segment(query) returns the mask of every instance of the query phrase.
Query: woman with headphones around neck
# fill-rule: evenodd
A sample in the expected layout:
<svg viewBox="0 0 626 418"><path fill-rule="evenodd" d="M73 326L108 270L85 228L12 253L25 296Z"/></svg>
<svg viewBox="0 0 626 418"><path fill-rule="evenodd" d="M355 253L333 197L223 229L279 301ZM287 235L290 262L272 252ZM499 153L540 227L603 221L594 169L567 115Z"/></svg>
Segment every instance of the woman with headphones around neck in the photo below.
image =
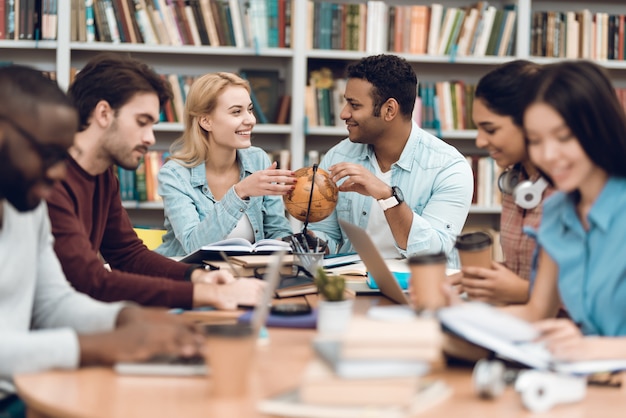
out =
<svg viewBox="0 0 626 418"><path fill-rule="evenodd" d="M451 277L453 284L460 285L459 292L465 292L470 299L497 304L525 303L528 299L532 267L536 246L534 238L526 235L524 229L529 228L536 230L540 224L543 201L553 190L541 176L529 158L523 128L523 114L525 102L525 89L533 79L541 75L541 66L528 61L517 60L502 65L482 77L476 88L472 112L472 116L478 131L476 147L487 150L498 166L505 170L497 182L503 194L500 227L500 238L505 260L504 264L493 262L492 269L476 267L464 267L461 272Z"/></svg>

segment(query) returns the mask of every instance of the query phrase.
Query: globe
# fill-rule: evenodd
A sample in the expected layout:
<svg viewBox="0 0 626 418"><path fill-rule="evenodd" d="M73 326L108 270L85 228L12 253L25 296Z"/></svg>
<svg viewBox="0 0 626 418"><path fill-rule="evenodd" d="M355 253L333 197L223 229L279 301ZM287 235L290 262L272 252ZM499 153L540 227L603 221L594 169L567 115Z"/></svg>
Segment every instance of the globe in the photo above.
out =
<svg viewBox="0 0 626 418"><path fill-rule="evenodd" d="M295 171L295 175L297 179L294 190L283 196L284 203L287 210L294 218L304 222L307 218L307 210L309 207L309 197L311 200L308 221L313 222L321 221L330 215L336 207L338 196L338 189L335 183L331 179L328 172L318 167L315 176L315 183L313 187L313 193L311 197L311 190L314 170L313 167L305 167Z"/></svg>

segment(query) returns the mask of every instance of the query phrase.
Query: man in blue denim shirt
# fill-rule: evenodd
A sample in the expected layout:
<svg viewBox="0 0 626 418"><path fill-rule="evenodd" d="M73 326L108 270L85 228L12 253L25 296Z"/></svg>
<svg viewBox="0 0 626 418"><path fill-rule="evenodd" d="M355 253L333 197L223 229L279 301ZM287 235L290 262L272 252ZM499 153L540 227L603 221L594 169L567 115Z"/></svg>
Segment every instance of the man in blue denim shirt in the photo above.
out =
<svg viewBox="0 0 626 418"><path fill-rule="evenodd" d="M454 243L466 220L473 192L473 177L471 169L464 157L453 147L419 128L412 120L417 87L417 77L410 64L400 57L384 54L365 58L348 68L348 79L344 96L347 102L340 115L346 123L349 136L326 154L319 166L330 172L340 191L337 207L331 216L309 228L319 237L328 241L330 252L354 252L351 244L339 227L338 217L367 229L384 258L406 257L410 255L443 252L448 256L450 267L458 267L458 256L454 248Z"/></svg>

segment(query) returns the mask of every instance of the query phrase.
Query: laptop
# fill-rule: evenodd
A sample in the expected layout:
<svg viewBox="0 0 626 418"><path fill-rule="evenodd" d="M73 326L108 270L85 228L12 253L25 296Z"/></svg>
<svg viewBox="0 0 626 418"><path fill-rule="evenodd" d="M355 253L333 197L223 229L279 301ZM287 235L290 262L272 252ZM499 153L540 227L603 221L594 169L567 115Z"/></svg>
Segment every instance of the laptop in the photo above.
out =
<svg viewBox="0 0 626 418"><path fill-rule="evenodd" d="M158 355L146 361L140 362L122 362L114 364L114 369L118 374L157 376L189 376L208 375L210 371L205 362L203 356L195 356L190 358L186 358L169 355ZM283 263L283 259L286 252L282 250L273 255L263 279L267 283L260 301L252 312L251 325L255 333L259 334L260 329L266 322L269 315L271 302L276 288L280 280L280 271Z"/></svg>
<svg viewBox="0 0 626 418"><path fill-rule="evenodd" d="M348 237L378 287L380 292L389 299L398 304L405 305L410 305L410 300L407 294L405 294L396 280L393 274L389 269L385 261L366 230L348 222L340 219L339 223L342 229ZM358 292L360 289L352 289ZM368 286L363 282L363 286Z"/></svg>

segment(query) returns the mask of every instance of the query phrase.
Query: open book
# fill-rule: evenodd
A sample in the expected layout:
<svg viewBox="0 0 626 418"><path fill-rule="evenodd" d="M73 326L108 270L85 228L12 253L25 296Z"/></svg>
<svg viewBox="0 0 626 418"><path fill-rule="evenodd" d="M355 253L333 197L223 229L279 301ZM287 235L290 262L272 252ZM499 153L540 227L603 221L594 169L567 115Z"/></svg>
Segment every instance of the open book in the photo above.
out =
<svg viewBox="0 0 626 418"><path fill-rule="evenodd" d="M503 357L526 365L533 368L573 374L588 374L620 370L626 370L626 359L604 360L572 362L566 362L555 359L543 344L535 342L540 333L530 323L484 303L470 302L440 310L438 315L443 326L455 334L473 343L488 349Z"/></svg>
<svg viewBox="0 0 626 418"><path fill-rule="evenodd" d="M200 263L204 260L221 260L220 250L224 252L229 256L251 254L261 254L266 255L280 250L291 252L291 248L290 244L284 241L276 239L263 239L253 243L243 238L231 238L206 245L179 261L186 263Z"/></svg>

